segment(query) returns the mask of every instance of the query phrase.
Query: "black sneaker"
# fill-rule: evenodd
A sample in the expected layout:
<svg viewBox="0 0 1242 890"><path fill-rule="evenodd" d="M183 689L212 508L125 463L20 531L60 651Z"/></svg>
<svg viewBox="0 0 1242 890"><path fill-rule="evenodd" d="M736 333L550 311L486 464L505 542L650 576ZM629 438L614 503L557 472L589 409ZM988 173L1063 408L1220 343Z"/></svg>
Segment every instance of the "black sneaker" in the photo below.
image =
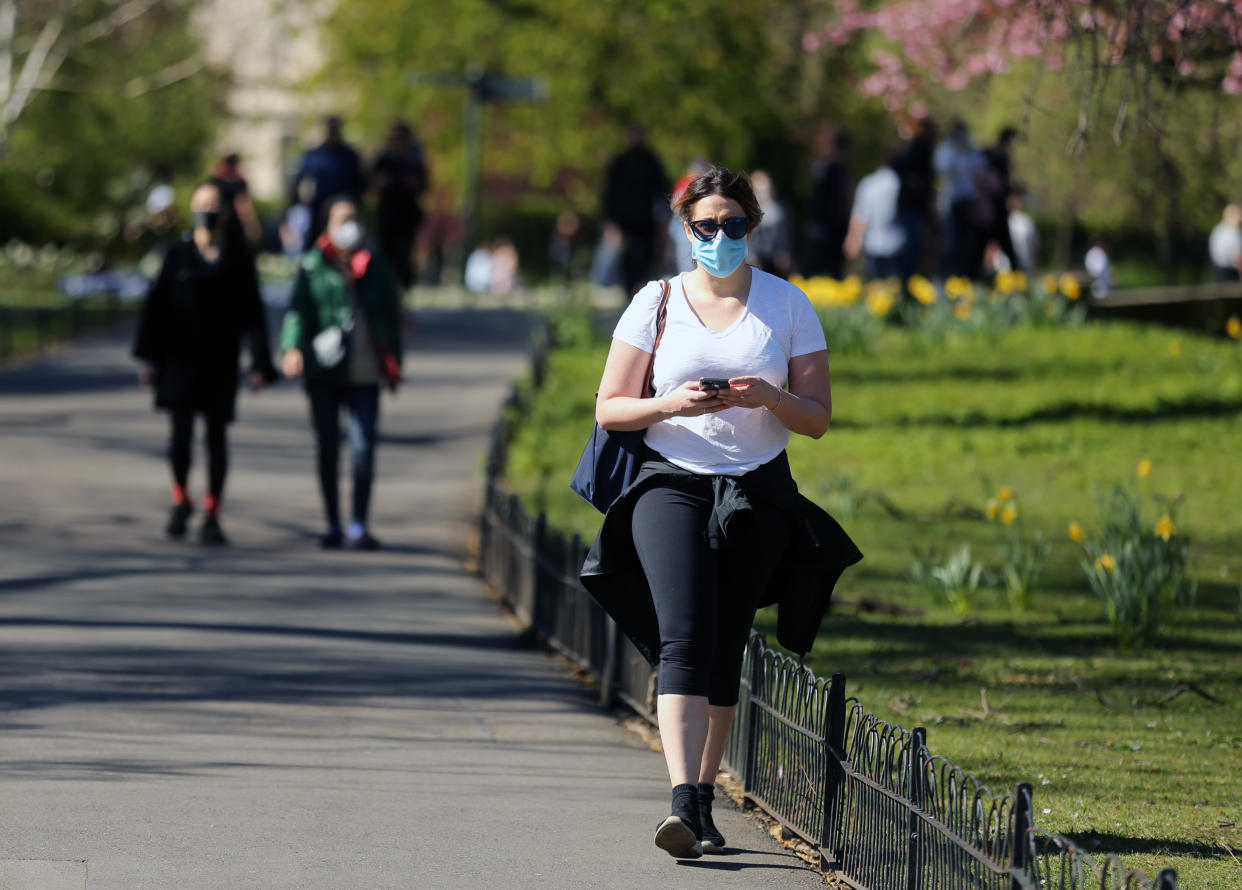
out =
<svg viewBox="0 0 1242 890"><path fill-rule="evenodd" d="M684 784L673 787L671 814L658 825L654 844L676 858L686 858L693 859L701 857L703 850L700 840L700 822L698 813L697 792L694 785Z"/></svg>
<svg viewBox="0 0 1242 890"><path fill-rule="evenodd" d="M344 544L344 537L342 533L339 529L328 530L321 538L319 542L321 549L338 550L342 548Z"/></svg>
<svg viewBox="0 0 1242 890"><path fill-rule="evenodd" d="M712 816L712 805L714 798L714 784L700 783L697 787L697 797L701 828L702 849L704 853L711 854L724 853L725 839L715 825Z"/></svg>
<svg viewBox="0 0 1242 890"><path fill-rule="evenodd" d="M213 515L209 515L204 521L200 529L199 537L201 544L219 546L229 544L228 540L224 533L217 517Z"/></svg>
<svg viewBox="0 0 1242 890"><path fill-rule="evenodd" d="M166 533L168 537L176 539L184 538L188 529L188 521L193 512L193 506L188 502L173 505L166 528Z"/></svg>

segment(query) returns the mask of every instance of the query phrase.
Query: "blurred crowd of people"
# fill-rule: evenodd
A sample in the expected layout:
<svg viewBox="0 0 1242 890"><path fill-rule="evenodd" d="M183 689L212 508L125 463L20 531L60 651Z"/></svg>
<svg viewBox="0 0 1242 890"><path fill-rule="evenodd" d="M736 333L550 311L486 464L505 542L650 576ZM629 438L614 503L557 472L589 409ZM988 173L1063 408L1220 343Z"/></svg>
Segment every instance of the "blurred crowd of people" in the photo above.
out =
<svg viewBox="0 0 1242 890"><path fill-rule="evenodd" d="M843 277L852 266L868 277L910 276L987 278L999 271L1032 270L1038 261L1038 235L1025 209L1023 188L1014 180L1012 150L1019 133L1005 127L990 148L979 148L965 123L957 120L942 140L933 121L924 120L910 140L875 169L855 181L853 170L853 141L848 131L821 130L806 190L809 198L799 214L777 192L771 174L760 168L750 174L765 217L751 237L749 261L758 268L786 277L794 273ZM619 284L631 293L651 276L690 269L688 251L667 208L690 179L709 164L706 158L695 158L679 181L672 184L639 127L628 132L628 146L608 164L602 203L604 224L590 274L598 283Z"/></svg>

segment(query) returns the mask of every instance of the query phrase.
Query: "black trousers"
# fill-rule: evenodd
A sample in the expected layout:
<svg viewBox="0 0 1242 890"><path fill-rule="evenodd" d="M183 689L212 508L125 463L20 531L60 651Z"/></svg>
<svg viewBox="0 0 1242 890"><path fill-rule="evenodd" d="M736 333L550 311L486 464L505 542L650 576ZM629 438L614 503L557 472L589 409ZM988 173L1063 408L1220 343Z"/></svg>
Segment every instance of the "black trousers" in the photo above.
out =
<svg viewBox="0 0 1242 890"><path fill-rule="evenodd" d="M788 518L770 509L757 508L744 529L731 533L727 548L713 551L708 544L706 532L714 501L710 475L685 486L656 486L640 494L633 512L633 540L653 596L660 630L659 694L706 695L711 705L732 706L738 702L741 665L745 646L758 604L773 571L789 543L792 531Z"/></svg>
<svg viewBox="0 0 1242 890"><path fill-rule="evenodd" d="M183 488L187 486L192 460L192 445L195 416L198 412L195 408L178 406L170 409L171 429L169 456L174 481ZM227 420L224 414L210 411L203 411L206 425L205 439L208 457L208 494L218 498L222 495L228 468Z"/></svg>

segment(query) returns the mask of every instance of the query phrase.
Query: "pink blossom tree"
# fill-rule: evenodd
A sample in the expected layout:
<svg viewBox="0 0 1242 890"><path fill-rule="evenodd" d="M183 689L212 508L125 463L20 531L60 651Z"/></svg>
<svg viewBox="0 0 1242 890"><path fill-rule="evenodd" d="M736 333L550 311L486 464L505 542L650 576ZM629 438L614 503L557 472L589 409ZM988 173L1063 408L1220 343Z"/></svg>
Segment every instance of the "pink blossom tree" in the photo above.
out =
<svg viewBox="0 0 1242 890"><path fill-rule="evenodd" d="M894 0L863 5L857 0L837 0L834 14L825 26L804 34L804 49L814 53L847 44L866 33L874 69L856 84L864 95L880 97L891 112L917 118L926 113L919 99L937 87L954 93L989 75L1008 73L1016 63L1035 59L1051 70L1085 74L1084 113L1093 89L1114 69L1130 74L1136 100L1142 104L1153 76L1168 86L1207 85L1231 95L1242 93L1242 0Z"/></svg>

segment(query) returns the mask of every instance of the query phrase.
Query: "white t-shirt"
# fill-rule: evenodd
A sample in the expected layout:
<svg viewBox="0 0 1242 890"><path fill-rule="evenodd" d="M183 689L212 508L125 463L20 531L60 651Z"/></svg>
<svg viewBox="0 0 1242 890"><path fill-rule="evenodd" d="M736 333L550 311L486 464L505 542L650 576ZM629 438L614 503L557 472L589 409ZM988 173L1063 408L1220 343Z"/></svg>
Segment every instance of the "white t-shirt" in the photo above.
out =
<svg viewBox="0 0 1242 890"><path fill-rule="evenodd" d="M900 180L898 175L891 167L885 166L860 179L856 189L852 215L867 223L863 235L862 249L866 255L874 257L890 257L896 255L904 245L906 236L903 228L898 222L897 215Z"/></svg>
<svg viewBox="0 0 1242 890"><path fill-rule="evenodd" d="M1211 231L1209 241L1209 251L1212 262L1215 266L1223 268L1235 268L1238 259L1242 254L1242 228L1220 221Z"/></svg>
<svg viewBox="0 0 1242 890"><path fill-rule="evenodd" d="M727 330L717 333L704 326L687 301L681 274L672 279L664 333L655 357L653 373L656 396L662 396L686 382L706 377L758 376L781 388L787 383L790 358L827 349L823 328L806 295L791 283L753 268L750 290L744 312ZM694 473L738 476L747 473L779 455L788 442L789 430L768 410L736 407L699 416L669 418L646 428L646 443L675 465ZM655 313L661 294L661 283L652 281L636 294L614 329L613 338L651 353L656 333Z"/></svg>

